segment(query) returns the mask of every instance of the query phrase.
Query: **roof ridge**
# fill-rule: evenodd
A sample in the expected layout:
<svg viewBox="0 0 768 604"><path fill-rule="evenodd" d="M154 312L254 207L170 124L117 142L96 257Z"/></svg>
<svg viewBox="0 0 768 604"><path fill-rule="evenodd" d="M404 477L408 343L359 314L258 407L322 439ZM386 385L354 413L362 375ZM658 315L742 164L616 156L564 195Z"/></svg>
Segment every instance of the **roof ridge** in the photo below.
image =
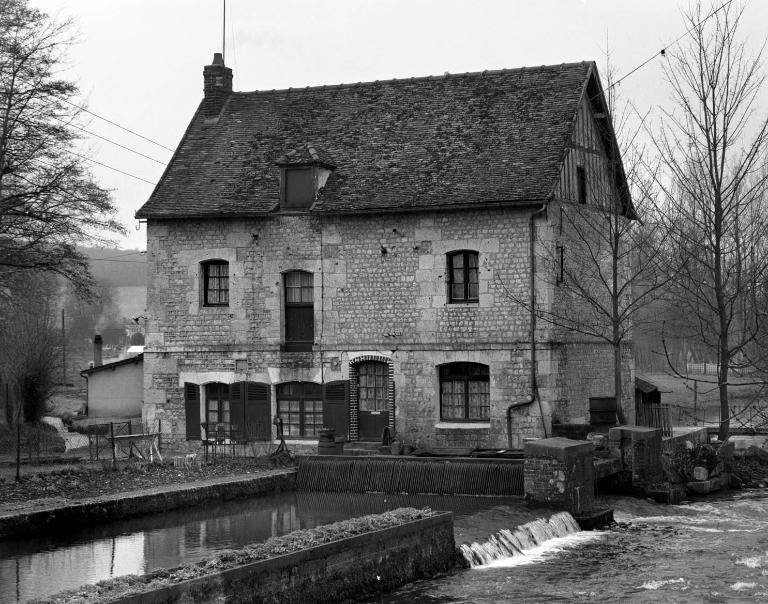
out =
<svg viewBox="0 0 768 604"><path fill-rule="evenodd" d="M572 67L583 65L593 64L592 59L565 63L533 66L525 66L521 67L458 73L452 73L446 72L442 75L433 75L399 78L351 83L326 84L302 87L293 87L278 89L268 89L245 91L236 91L231 94L237 95L253 95L269 93L280 93L310 91L338 89L343 89L382 84L395 84L448 79L471 76L479 76L539 70L547 68L564 67Z"/></svg>

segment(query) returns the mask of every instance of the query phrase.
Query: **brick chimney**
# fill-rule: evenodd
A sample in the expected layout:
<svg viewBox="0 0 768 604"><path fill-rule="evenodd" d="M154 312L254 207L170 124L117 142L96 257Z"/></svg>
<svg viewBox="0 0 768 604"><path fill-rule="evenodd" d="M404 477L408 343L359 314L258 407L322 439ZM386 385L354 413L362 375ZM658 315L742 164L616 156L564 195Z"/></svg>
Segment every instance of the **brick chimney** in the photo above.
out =
<svg viewBox="0 0 768 604"><path fill-rule="evenodd" d="M94 359L93 364L95 368L103 364L102 355L102 346L103 342L101 334L95 334L93 341L93 349Z"/></svg>
<svg viewBox="0 0 768 604"><path fill-rule="evenodd" d="M206 117L213 117L218 116L226 100L232 91L232 70L225 66L221 53L215 53L212 64L204 67L204 91L203 112Z"/></svg>

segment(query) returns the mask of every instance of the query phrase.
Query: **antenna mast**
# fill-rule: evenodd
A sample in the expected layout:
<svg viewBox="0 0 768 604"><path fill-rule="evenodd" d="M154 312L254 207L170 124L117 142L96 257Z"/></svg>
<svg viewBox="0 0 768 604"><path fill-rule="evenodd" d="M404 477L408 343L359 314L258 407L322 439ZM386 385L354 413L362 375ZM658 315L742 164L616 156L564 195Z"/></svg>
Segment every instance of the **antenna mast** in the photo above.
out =
<svg viewBox="0 0 768 604"><path fill-rule="evenodd" d="M225 41L226 33L225 35L226 29L226 0L223 0L223 17L222 40L222 60L225 64Z"/></svg>

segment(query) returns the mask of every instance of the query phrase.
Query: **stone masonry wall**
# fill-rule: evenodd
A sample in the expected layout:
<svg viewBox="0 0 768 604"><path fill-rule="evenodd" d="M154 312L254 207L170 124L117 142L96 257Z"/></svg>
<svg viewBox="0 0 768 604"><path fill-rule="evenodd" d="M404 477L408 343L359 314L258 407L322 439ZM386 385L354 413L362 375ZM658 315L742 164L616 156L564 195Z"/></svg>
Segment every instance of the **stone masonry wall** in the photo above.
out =
<svg viewBox="0 0 768 604"><path fill-rule="evenodd" d="M592 456L594 448L592 442L570 440L566 438L556 437L526 443L525 448L524 481L525 495L527 500L574 512L589 511L593 506L595 489L593 460Z"/></svg>
<svg viewBox="0 0 768 604"><path fill-rule="evenodd" d="M513 410L511 438L507 433L506 411L509 404L529 397L529 314L511 298L528 296L528 211L492 209L455 212L331 217L285 215L233 220L150 221L148 225L148 320L145 356L145 418L162 417L168 441L184 444L183 383L255 381L272 385L272 416L276 412L274 387L281 382L299 380L320 383L349 378L349 362L362 354L391 359L395 378L395 428L400 437L414 445L445 447L522 447L523 438L543 436L555 402L562 406L572 399L570 381L548 377L563 369L546 326L538 326L537 369L543 384L542 402ZM443 422L439 415L439 365L451 362L475 362L490 365L491 420L483 422ZM314 276L314 345L312 353L283 353L283 273L292 270L310 271ZM447 304L447 253L461 249L478 250L480 267L479 302L463 304ZM230 304L225 307L204 307L201 303L200 262L218 258L229 262ZM594 354L594 366L598 372L605 362Z"/></svg>

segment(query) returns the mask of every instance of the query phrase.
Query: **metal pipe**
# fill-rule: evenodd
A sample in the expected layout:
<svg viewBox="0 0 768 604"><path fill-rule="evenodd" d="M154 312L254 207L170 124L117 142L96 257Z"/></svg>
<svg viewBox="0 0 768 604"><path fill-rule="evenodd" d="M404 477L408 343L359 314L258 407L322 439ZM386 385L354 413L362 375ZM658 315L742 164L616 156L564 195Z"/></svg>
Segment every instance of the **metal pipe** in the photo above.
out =
<svg viewBox="0 0 768 604"><path fill-rule="evenodd" d="M529 284L530 338L531 356L529 380L530 395L524 399L513 402L507 408L506 418L507 422L508 444L511 449L512 441L512 426L511 413L513 409L529 405L538 399L540 415L545 437L547 437L547 430L538 390L536 371L536 343L535 339L536 321L536 301L535 278L536 273L535 252L535 217L545 212L547 208L546 202L537 210L531 213L529 217Z"/></svg>

